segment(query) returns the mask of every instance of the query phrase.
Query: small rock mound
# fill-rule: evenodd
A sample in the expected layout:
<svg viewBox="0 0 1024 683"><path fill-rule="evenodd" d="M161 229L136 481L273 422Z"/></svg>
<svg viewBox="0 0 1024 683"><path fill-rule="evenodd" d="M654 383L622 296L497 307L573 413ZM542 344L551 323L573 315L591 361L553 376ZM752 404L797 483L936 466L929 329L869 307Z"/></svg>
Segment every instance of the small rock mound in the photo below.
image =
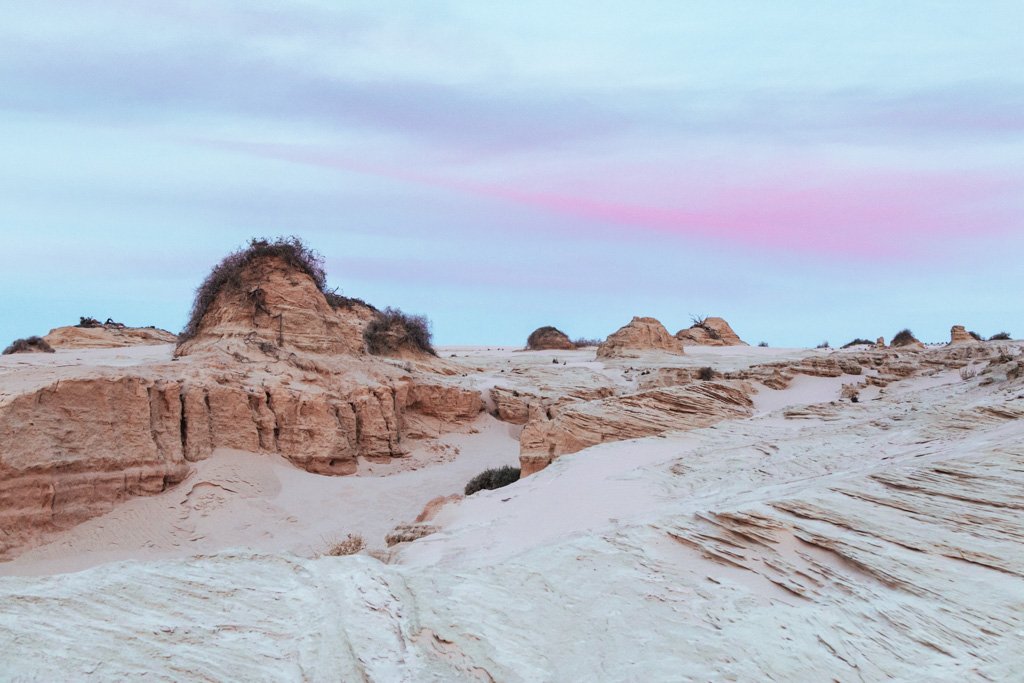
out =
<svg viewBox="0 0 1024 683"><path fill-rule="evenodd" d="M142 345L174 344L179 338L169 331L153 327L131 327L100 324L96 326L65 326L52 329L43 339L53 347L59 349L114 348Z"/></svg>
<svg viewBox="0 0 1024 683"><path fill-rule="evenodd" d="M378 314L374 309L353 299L351 305L334 307L328 298L321 258L302 244L296 237L273 241L253 240L248 247L231 254L215 267L197 291L190 321L181 335L176 355L185 355L214 347L230 351L240 350L243 344L274 354L280 349L297 350L314 353L359 355L364 353L363 329Z"/></svg>
<svg viewBox="0 0 1024 683"><path fill-rule="evenodd" d="M749 345L740 338L722 317L708 317L696 320L691 327L679 331L675 336L686 344L714 346L728 346Z"/></svg>
<svg viewBox="0 0 1024 683"><path fill-rule="evenodd" d="M966 343L973 343L979 340L970 334L963 325L955 325L951 328L949 345L952 345Z"/></svg>
<svg viewBox="0 0 1024 683"><path fill-rule="evenodd" d="M892 339L889 345L894 348L916 348L921 349L925 348L924 344L917 339L909 329L904 329L897 333Z"/></svg>
<svg viewBox="0 0 1024 683"><path fill-rule="evenodd" d="M544 326L537 329L530 334L528 338L526 348L529 350L572 350L577 347L564 332L552 326Z"/></svg>
<svg viewBox="0 0 1024 683"><path fill-rule="evenodd" d="M657 319L650 317L634 317L632 321L611 335L598 347L597 356L601 358L636 355L630 352L641 351L661 351L678 354L684 354L682 341L672 336Z"/></svg>

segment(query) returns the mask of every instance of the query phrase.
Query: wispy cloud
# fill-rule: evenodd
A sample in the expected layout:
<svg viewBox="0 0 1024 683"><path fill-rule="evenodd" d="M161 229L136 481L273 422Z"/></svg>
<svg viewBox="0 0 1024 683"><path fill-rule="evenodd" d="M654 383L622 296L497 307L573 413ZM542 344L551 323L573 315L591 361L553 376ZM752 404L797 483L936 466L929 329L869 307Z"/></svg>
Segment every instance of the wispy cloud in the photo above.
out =
<svg viewBox="0 0 1024 683"><path fill-rule="evenodd" d="M301 146L205 140L198 143L279 160L375 176L522 206L582 220L571 224L583 237L597 224L616 226L627 236L640 232L700 239L746 247L879 259L905 258L938 241L964 237L995 236L1016 228L1013 199L1024 189L1024 179L980 172L932 173L891 172L853 173L832 170L821 173L811 181L781 175L772 183L746 187L741 177L673 206L646 203L642 195L634 201L606 200L598 188L589 188L586 174L574 181L577 193L552 192L528 186L490 184L401 167L376 165ZM704 168L674 178L681 188L700 184ZM670 176L677 170L667 168L663 175Z"/></svg>

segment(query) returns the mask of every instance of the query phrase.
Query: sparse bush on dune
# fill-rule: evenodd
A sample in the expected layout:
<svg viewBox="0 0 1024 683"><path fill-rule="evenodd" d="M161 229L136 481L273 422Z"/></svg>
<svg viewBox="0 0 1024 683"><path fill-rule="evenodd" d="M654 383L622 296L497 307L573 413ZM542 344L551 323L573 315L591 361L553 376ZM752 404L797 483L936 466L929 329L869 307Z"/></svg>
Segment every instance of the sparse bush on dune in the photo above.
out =
<svg viewBox="0 0 1024 683"><path fill-rule="evenodd" d="M362 536L358 535L348 534L345 539L332 543L323 555L332 556L344 556L353 555L364 549L366 544Z"/></svg>
<svg viewBox="0 0 1024 683"><path fill-rule="evenodd" d="M872 346L876 343L867 339L861 338L857 338L840 347L844 349L859 345L867 345Z"/></svg>
<svg viewBox="0 0 1024 683"><path fill-rule="evenodd" d="M474 477L468 482L463 493L468 496L481 490L492 490L506 486L519 480L521 472L520 468L516 468L511 466L505 466L498 468L493 468L485 470Z"/></svg>
<svg viewBox="0 0 1024 683"><path fill-rule="evenodd" d="M599 339L595 339L579 338L572 341L573 345L577 348L594 347L599 346L603 341Z"/></svg>
<svg viewBox="0 0 1024 683"><path fill-rule="evenodd" d="M1010 333L1004 331L995 334L989 337L989 341L1008 341L1012 339Z"/></svg>
<svg viewBox="0 0 1024 683"><path fill-rule="evenodd" d="M766 348L769 346L767 342L763 341L761 341L760 343L759 341L758 347Z"/></svg>
<svg viewBox="0 0 1024 683"><path fill-rule="evenodd" d="M321 255L306 246L297 236L287 236L272 240L252 238L248 246L230 254L214 267L198 288L188 322L179 336L179 343L194 337L203 318L219 293L223 290L240 289L243 284L241 278L244 269L258 258L277 257L292 267L310 276L321 292L326 292L326 278Z"/></svg>
<svg viewBox="0 0 1024 683"><path fill-rule="evenodd" d="M102 327L102 323L97 319L92 317L86 316L80 316L80 321L77 327L86 328L91 328Z"/></svg>
<svg viewBox="0 0 1024 683"><path fill-rule="evenodd" d="M351 309L357 306L362 306L377 311L376 307L359 298L343 296L335 289L324 291L325 297L329 305L335 309L343 308L347 309Z"/></svg>
<svg viewBox="0 0 1024 683"><path fill-rule="evenodd" d="M3 350L2 355L38 351L49 353L55 353L54 349L44 340L37 336L29 336L31 337L18 339L11 343L8 347Z"/></svg>
<svg viewBox="0 0 1024 683"><path fill-rule="evenodd" d="M364 339L368 352L374 355L383 355L396 352L409 347L436 356L432 343L429 322L425 316L404 314L401 310L388 307L381 312L364 328Z"/></svg>
<svg viewBox="0 0 1024 683"><path fill-rule="evenodd" d="M979 341L984 341L983 337L981 335L974 331L968 331L968 333L974 340Z"/></svg>
<svg viewBox="0 0 1024 683"><path fill-rule="evenodd" d="M893 337L889 345L894 347L905 346L913 344L918 341L910 329L903 329L893 336Z"/></svg>
<svg viewBox="0 0 1024 683"><path fill-rule="evenodd" d="M829 342L826 340L816 346L817 349L827 349L831 348Z"/></svg>

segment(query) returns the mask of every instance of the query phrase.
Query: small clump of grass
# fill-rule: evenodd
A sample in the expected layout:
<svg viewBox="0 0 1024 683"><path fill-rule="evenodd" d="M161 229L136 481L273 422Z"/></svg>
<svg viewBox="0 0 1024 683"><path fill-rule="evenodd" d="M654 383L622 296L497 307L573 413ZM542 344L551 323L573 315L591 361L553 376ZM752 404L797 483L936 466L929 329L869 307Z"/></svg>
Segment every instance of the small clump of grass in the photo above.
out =
<svg viewBox="0 0 1024 683"><path fill-rule="evenodd" d="M358 553L364 549L366 545L362 536L353 534L348 534L345 539L338 541L332 543L324 553L324 555L335 557L353 555Z"/></svg>

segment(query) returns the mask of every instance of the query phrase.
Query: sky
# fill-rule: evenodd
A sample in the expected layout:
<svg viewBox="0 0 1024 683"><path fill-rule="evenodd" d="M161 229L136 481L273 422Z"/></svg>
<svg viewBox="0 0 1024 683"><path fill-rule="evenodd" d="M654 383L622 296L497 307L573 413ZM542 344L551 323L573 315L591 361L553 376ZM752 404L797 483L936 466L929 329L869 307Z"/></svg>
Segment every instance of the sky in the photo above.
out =
<svg viewBox="0 0 1024 683"><path fill-rule="evenodd" d="M604 337L637 315L657 316L673 333L701 314L723 316L747 342L798 347L885 336L909 326L923 341L946 341L953 323L984 334L1024 329L1024 2L682 1L358 2L119 0L0 0L0 288L0 343L76 322L81 315L181 330L198 284L220 258L257 236L297 235L325 257L329 284L347 295L429 316L437 344L521 344L535 327L554 324L573 337Z"/></svg>

